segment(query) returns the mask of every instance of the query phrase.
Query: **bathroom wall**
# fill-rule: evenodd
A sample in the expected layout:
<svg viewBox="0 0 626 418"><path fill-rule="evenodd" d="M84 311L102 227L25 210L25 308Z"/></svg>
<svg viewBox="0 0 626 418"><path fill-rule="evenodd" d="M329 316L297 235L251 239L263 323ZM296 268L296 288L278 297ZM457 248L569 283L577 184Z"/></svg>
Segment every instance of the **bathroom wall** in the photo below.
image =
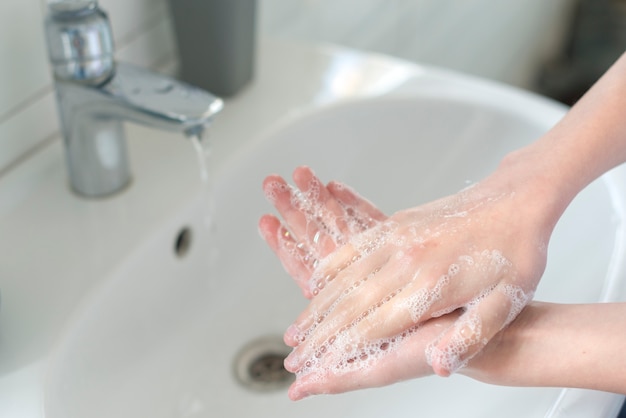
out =
<svg viewBox="0 0 626 418"><path fill-rule="evenodd" d="M532 86L537 68L546 57L559 47L576 0L309 0L263 0L264 4L261 18L262 30L270 35L306 40L331 42L394 55L411 60L442 66L528 88Z"/></svg>
<svg viewBox="0 0 626 418"><path fill-rule="evenodd" d="M311 41L334 42L449 67L527 87L534 71L544 55L558 43L570 0L389 0L260 0L259 28L262 34ZM58 124L42 26L46 0L3 0L0 4L0 176L41 147L57 140ZM176 53L166 0L100 0L101 6L108 11L112 21L118 58L163 71L171 68Z"/></svg>

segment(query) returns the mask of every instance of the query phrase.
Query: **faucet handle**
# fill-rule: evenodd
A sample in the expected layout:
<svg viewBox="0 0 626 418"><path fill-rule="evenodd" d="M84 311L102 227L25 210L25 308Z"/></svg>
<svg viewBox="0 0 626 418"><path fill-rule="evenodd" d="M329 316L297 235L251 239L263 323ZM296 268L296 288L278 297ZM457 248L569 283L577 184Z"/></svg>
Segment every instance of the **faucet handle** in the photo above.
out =
<svg viewBox="0 0 626 418"><path fill-rule="evenodd" d="M69 80L84 84L97 85L109 79L114 73L115 69L113 36L108 17L105 12L98 7L97 0L49 0L48 5L48 12L45 24L49 55L56 80Z"/></svg>

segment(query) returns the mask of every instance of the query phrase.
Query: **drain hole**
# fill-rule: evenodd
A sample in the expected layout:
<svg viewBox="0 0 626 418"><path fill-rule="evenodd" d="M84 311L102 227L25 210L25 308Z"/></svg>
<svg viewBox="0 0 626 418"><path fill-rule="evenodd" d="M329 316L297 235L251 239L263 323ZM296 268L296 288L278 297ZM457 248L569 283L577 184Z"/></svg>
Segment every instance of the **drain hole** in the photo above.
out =
<svg viewBox="0 0 626 418"><path fill-rule="evenodd" d="M294 381L294 375L284 369L283 362L286 356L290 353L291 349L284 344L281 337L277 336L267 336L252 341L243 348L239 353L235 361L235 374L238 380L243 386L256 391L270 391L286 388Z"/></svg>
<svg viewBox="0 0 626 418"><path fill-rule="evenodd" d="M179 232L175 240L174 250L176 255L179 257L184 257L188 252L190 248L192 239L192 231L187 227L183 227Z"/></svg>
<svg viewBox="0 0 626 418"><path fill-rule="evenodd" d="M266 383L281 382L290 379L291 374L285 370L283 363L285 356L273 353L267 353L252 361L248 369L249 376L253 380L260 383Z"/></svg>

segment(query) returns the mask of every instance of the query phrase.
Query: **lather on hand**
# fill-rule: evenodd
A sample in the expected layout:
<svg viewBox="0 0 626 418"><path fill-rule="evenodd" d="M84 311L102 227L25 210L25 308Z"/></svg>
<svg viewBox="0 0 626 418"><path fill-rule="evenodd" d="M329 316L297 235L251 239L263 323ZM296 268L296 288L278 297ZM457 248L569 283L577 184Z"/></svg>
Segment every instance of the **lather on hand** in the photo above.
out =
<svg viewBox="0 0 626 418"><path fill-rule="evenodd" d="M288 370L304 375L342 371L351 372L389 355L408 338L420 340L423 355L437 373L447 375L462 366L496 333L514 318L529 300L545 264L546 241L528 231L527 249L538 262L525 282L501 249L502 236L497 240L487 232L489 226L505 224L496 218L498 213L505 213L516 203L510 194L477 185L448 198L386 218L369 203L344 186L328 186L343 198L337 198L305 167L293 173L300 190L288 187L282 179L271 175L265 182L265 190L294 232L289 231L270 215L261 220L263 235L304 289L306 295L317 295L285 335L285 341L296 348L285 363ZM416 327L421 323L452 312L458 319L453 325L447 317L426 330ZM511 241L518 250L521 234L508 224ZM479 308L486 305L489 313L484 320ZM424 360L422 376L431 372ZM411 354L415 358L415 342ZM458 307L466 310L461 316ZM301 236L304 244L298 245Z"/></svg>

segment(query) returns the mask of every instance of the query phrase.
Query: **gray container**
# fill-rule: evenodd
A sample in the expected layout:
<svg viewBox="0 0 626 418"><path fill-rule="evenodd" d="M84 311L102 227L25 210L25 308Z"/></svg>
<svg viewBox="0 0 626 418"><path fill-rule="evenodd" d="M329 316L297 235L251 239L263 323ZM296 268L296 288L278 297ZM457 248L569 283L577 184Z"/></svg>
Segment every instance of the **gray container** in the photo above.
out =
<svg viewBox="0 0 626 418"><path fill-rule="evenodd" d="M220 96L231 96L235 94L251 80L254 72L256 28L256 16L257 0L168 0L173 18L181 68L180 76L182 80L200 87Z"/></svg>

